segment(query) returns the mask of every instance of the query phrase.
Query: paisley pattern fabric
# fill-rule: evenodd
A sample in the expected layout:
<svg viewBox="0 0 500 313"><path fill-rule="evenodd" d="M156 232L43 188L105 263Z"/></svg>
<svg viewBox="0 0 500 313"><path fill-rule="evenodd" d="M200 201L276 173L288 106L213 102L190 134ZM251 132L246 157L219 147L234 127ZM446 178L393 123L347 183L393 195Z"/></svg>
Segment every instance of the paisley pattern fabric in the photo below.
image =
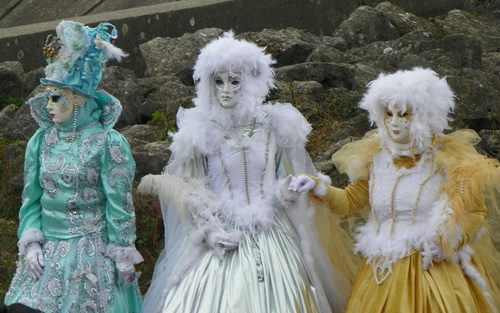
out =
<svg viewBox="0 0 500 313"><path fill-rule="evenodd" d="M107 129L105 123L87 117L90 123L81 122L75 132L76 138L73 142L66 140L66 135L73 133L73 129L65 129L56 125L40 128L29 141L25 157L25 185L20 212L19 243L20 256L16 272L5 299L5 304L20 303L45 312L138 312L142 303L141 296L136 282L127 288L120 286L117 281L112 251L122 250L132 258L141 258L134 246L135 236L135 216L131 192L135 166L128 142L115 130ZM40 241L45 264L41 278L35 281L29 277L24 261L26 245L33 241Z"/></svg>

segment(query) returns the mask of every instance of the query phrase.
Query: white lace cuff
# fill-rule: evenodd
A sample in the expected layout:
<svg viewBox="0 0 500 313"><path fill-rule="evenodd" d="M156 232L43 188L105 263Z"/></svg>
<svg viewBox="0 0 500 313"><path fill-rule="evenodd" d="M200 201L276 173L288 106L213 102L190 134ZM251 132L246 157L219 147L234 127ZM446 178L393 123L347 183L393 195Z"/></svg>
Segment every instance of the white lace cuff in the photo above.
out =
<svg viewBox="0 0 500 313"><path fill-rule="evenodd" d="M43 243L45 238L40 230L35 228L31 228L24 232L17 244L18 246L20 256L21 255L26 255L27 251L27 245L33 242L38 242L41 244Z"/></svg>
<svg viewBox="0 0 500 313"><path fill-rule="evenodd" d="M142 262L143 258L139 252L133 247L121 247L112 245L108 245L106 249L106 255L111 259L116 262L129 262L133 264L137 264Z"/></svg>

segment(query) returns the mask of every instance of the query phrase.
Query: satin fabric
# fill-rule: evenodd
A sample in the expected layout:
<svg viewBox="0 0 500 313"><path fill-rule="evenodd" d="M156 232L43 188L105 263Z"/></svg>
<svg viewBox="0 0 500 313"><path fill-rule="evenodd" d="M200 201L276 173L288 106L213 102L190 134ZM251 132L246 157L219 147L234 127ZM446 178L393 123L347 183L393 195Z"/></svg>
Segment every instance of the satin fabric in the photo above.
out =
<svg viewBox="0 0 500 313"><path fill-rule="evenodd" d="M121 106L115 98L103 92L98 92L99 103L88 98L85 106L78 108L74 142L64 140L66 134L74 132L70 125L75 122L72 116L64 125L53 125L46 109L47 94L40 94L30 100L33 116L42 127L31 137L26 150L25 163L23 201L20 211L20 225L18 230L20 254L17 270L4 300L5 304L20 303L47 313L82 312L119 313L138 312L142 304L142 297L136 280L127 290L117 282L115 263L107 248L111 247L129 257L140 256L135 249L135 215L132 198L132 184L135 167L129 144L123 136L111 128L121 112ZM39 241L42 248L45 266L41 277L36 280L30 279L24 260L25 244L32 241Z"/></svg>
<svg viewBox="0 0 500 313"><path fill-rule="evenodd" d="M170 291L166 298L162 313L175 312L212 312L223 313L236 312L240 313L253 312L282 313L305 312L312 313L319 312L317 307L316 290L310 283L310 279L305 268L296 233L285 213L281 211L275 217L275 225L265 231L253 236L247 232L243 232L237 249L229 252L221 259L211 251L203 257L198 265L191 268L181 282Z"/></svg>
<svg viewBox="0 0 500 313"><path fill-rule="evenodd" d="M446 261L436 263L427 270L422 270L422 257L419 251L401 259L392 265L392 272L382 284L377 285L371 265L366 264L366 259L362 259L348 304L346 313L356 313L365 312L366 308L370 308L370 313L405 312L433 313L446 312L455 312L480 313L495 312L484 292L469 276L464 275L458 264ZM385 272L378 275L380 281Z"/></svg>

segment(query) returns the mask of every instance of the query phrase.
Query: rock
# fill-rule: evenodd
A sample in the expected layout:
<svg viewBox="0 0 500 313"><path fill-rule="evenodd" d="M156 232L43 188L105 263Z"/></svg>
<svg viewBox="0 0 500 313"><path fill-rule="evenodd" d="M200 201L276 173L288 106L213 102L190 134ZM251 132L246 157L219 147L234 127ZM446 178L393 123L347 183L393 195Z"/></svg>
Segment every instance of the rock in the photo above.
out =
<svg viewBox="0 0 500 313"><path fill-rule="evenodd" d="M361 6L354 11L349 17L349 18L341 23L338 29L334 32L334 36L338 36L345 39L349 48L366 45L373 42L380 41L394 40L400 37L400 33L383 12L371 7L365 6Z"/></svg>
<svg viewBox="0 0 500 313"><path fill-rule="evenodd" d="M313 50L309 55L305 61L306 62L330 62L347 63L355 61L353 58L347 55L347 56L341 51L334 47L326 45L320 45Z"/></svg>
<svg viewBox="0 0 500 313"><path fill-rule="evenodd" d="M136 169L135 180L140 181L145 175L152 174L161 174L170 157L170 152L168 151L169 143L165 141L157 142L148 143L138 148L132 149L132 154L136 162Z"/></svg>
<svg viewBox="0 0 500 313"><path fill-rule="evenodd" d="M144 125L134 125L120 130L121 134L128 140L131 146L132 154L136 163L136 167L135 180L138 181L144 176L148 174L160 174L170 157L170 152L168 151L169 143L165 141L157 141L158 134L161 130L160 128Z"/></svg>
<svg viewBox="0 0 500 313"><path fill-rule="evenodd" d="M8 61L0 63L0 93L6 95L17 97L22 96L23 92L23 86L24 70L20 62L16 61Z"/></svg>
<svg viewBox="0 0 500 313"><path fill-rule="evenodd" d="M147 121L152 120L153 114L156 110L162 110L167 114L174 117L180 105L191 106L191 100L194 96L194 91L192 87L185 86L177 76L171 76L165 77L164 75L165 82L154 91L148 95L142 106L142 120Z"/></svg>
<svg viewBox="0 0 500 313"><path fill-rule="evenodd" d="M478 133L482 140L480 143L480 148L484 150L488 155L489 157L500 158L500 130L482 130ZM500 126L500 120L496 120L497 126Z"/></svg>
<svg viewBox="0 0 500 313"><path fill-rule="evenodd" d="M472 36L459 34L451 34L444 37L439 41L440 46L446 53L448 55L456 59L460 63L459 67L469 67L474 69L478 69L482 68L482 51L481 42L476 38Z"/></svg>
<svg viewBox="0 0 500 313"><path fill-rule="evenodd" d="M139 47L143 55L147 67L146 76L151 77L160 75L167 76L181 72L186 69L192 69L201 48L214 39L219 37L224 31L218 28L208 28L199 30L194 33L187 33L178 38L162 38L158 37L143 44Z"/></svg>
<svg viewBox="0 0 500 313"><path fill-rule="evenodd" d="M27 144L26 140L22 139L10 144L6 145L2 154L3 158L2 163L7 164L11 168L9 172L12 176L5 180L9 186L2 186L2 188L6 188L10 187L13 188L14 194L21 195L24 188L24 177L23 175L24 155Z"/></svg>
<svg viewBox="0 0 500 313"><path fill-rule="evenodd" d="M437 30L435 24L428 20L417 16L408 12L406 12L401 8L389 2L382 2L375 7L375 9L383 13L389 21L397 30L401 36L402 36L414 31L422 31L427 33L431 35L437 35Z"/></svg>
<svg viewBox="0 0 500 313"><path fill-rule="evenodd" d="M18 109L15 114L0 131L0 136L13 140L24 140L31 137L36 131L39 127L31 115L30 107L27 102Z"/></svg>
<svg viewBox="0 0 500 313"><path fill-rule="evenodd" d="M468 35L480 41L482 46L482 49L487 52L499 52L500 42L500 38L498 28L498 18L489 18L486 16L457 9L449 11L449 12L443 20L440 16L432 20L442 28L446 29L455 34L461 34Z"/></svg>
<svg viewBox="0 0 500 313"><path fill-rule="evenodd" d="M45 77L44 69L43 68L39 68L29 72L24 75L24 83L23 81L24 86L23 89L25 93L30 93L37 88L40 84L40 79Z"/></svg>
<svg viewBox="0 0 500 313"><path fill-rule="evenodd" d="M18 109L17 105L11 104L6 107L0 112L0 129L3 128L11 121L15 114Z"/></svg>
<svg viewBox="0 0 500 313"><path fill-rule="evenodd" d="M114 96L121 102L123 109L119 119L115 127L119 128L140 123L142 114L141 109L141 104L143 100L141 90L136 76L133 71L121 68L116 66L109 67L104 71L102 79L97 89L102 89Z"/></svg>
<svg viewBox="0 0 500 313"><path fill-rule="evenodd" d="M465 123L467 127L471 128L477 131L484 129L494 129L495 123L498 124L498 120L500 116L498 108L498 99L500 99L500 77L478 70L464 68L455 76L451 76L447 77L447 81L456 94L456 103L455 116L460 122Z"/></svg>
<svg viewBox="0 0 500 313"><path fill-rule="evenodd" d="M276 79L283 82L302 81L314 81L321 82L325 79L324 68L324 64L317 62L309 62L293 65L284 66L276 69L275 71Z"/></svg>

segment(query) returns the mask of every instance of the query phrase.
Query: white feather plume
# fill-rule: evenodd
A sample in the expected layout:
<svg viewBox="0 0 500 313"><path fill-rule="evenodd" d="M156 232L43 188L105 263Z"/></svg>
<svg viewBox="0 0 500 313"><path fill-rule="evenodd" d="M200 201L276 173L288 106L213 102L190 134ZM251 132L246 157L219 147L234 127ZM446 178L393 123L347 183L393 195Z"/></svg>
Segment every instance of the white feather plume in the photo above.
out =
<svg viewBox="0 0 500 313"><path fill-rule="evenodd" d="M108 42L97 37L94 43L107 53L108 59L114 59L118 61L119 62L121 62L122 58L126 57L129 55L122 50L122 49L115 46L109 42Z"/></svg>

